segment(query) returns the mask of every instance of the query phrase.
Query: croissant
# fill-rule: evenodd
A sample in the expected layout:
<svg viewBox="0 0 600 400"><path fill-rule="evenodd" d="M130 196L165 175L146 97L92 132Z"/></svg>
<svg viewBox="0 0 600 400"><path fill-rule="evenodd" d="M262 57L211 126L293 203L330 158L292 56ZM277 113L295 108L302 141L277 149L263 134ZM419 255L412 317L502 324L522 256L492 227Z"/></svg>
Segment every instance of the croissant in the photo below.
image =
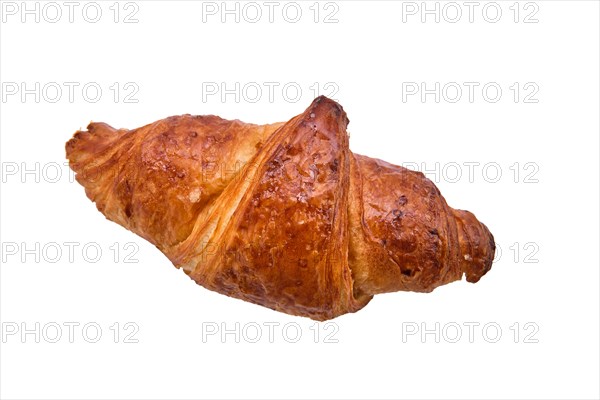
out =
<svg viewBox="0 0 600 400"><path fill-rule="evenodd" d="M477 282L491 267L495 246L493 235L469 212L450 208L436 186L421 173L350 152L346 129L349 122L342 106L321 95L303 113L284 123L257 125L211 116L173 116L133 130L115 129L104 123L90 123L86 131L78 131L66 144L66 155L79 183L84 186L87 195L105 216L152 243L197 283L208 289L286 313L322 321L362 309L375 294L398 291L429 292L441 285L461 279L464 273L468 282Z"/></svg>

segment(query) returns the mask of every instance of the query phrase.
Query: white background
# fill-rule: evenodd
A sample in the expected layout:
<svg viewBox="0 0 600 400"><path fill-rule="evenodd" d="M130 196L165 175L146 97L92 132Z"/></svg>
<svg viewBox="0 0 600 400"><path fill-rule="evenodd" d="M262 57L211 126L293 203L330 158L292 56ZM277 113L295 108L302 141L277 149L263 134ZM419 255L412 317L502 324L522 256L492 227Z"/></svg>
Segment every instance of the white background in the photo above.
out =
<svg viewBox="0 0 600 400"><path fill-rule="evenodd" d="M599 139L599 3L540 1L530 4L499 1L502 17L493 24L495 8L480 3L469 22L468 7L458 2L463 18L452 24L456 9L439 2L440 22L433 15L409 14L422 3L342 1L320 5L316 24L313 2L299 3L303 14L297 24L284 20L281 2L269 23L268 8L261 1L262 20L251 24L255 9L221 23L221 2L215 15L202 14L215 8L199 2L136 1L133 6L121 3L116 24L113 2L98 2L103 14L96 24L82 18L83 1L75 8L72 23L61 1L62 19L50 24L56 12L39 2L40 22L31 14L22 23L20 1L15 16L3 1L0 77L3 84L1 109L2 221L1 314L2 327L0 393L3 398L198 398L202 397L495 398L599 398L599 356L598 161ZM293 317L207 291L192 282L149 243L102 217L64 166L64 142L92 120L130 129L175 114L213 114L258 123L284 121L305 110L314 96L315 83L323 95L337 87L336 97L350 116L351 150L397 164L414 163L436 182L451 207L470 210L489 227L502 251L490 272L479 283L455 282L429 294L399 293L379 295L361 312L337 318L328 325ZM438 104L433 95L403 97L412 82L432 88L454 82L464 88L462 99L452 104L455 92L442 93ZM224 97L206 94L206 87L223 82L230 88L262 86L260 99L253 91ZM82 97L81 88L92 81L104 90L96 103ZM503 93L497 102L485 100L480 89L489 82L499 85ZM97 343L89 343L82 330L85 323L97 323L103 334ZM90 244L103 250L99 262L85 260L81 247ZM240 323L239 344L234 334L205 336L211 327L234 329ZM31 89L40 82L40 100L33 93L21 98L21 82ZM303 90L297 102L291 89L286 100L281 89L286 83ZM80 323L70 344L66 322ZM21 335L22 328L34 329L40 323L39 344L34 334ZM72 103L63 82L77 82ZM464 82L478 83L471 103ZM65 242L79 242L71 262ZM62 338L52 344L55 323L62 327ZM52 104L55 94L52 81L63 88L62 97ZM137 246L136 263L126 263L125 256ZM123 101L137 84L136 104ZM135 343L126 343L124 336L136 326ZM123 18L133 10L138 23L124 23ZM23 248L33 249L39 243L39 262ZM265 82L278 83L271 100ZM324 23L324 17L333 11L338 23ZM269 323L276 324L271 344L268 337ZM422 328L437 330L439 334L420 335ZM470 341L467 323L477 323ZM257 324L263 336L252 344ZM116 81L121 89L115 103L113 86ZM471 180L466 163L476 163ZM115 344L114 326L118 322L120 334ZM452 344L458 325L463 335ZM302 336L291 344L298 327ZM55 263L57 245L63 253ZM521 88L515 103L515 85Z"/></svg>

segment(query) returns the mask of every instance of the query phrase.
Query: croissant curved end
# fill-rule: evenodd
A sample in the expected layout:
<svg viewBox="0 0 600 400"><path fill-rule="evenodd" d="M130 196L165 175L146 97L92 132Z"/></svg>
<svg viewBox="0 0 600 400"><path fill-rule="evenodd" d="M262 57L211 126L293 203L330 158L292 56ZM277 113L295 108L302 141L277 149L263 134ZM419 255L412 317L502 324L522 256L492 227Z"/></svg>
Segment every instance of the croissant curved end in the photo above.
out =
<svg viewBox="0 0 600 400"><path fill-rule="evenodd" d="M465 276L467 281L473 283L478 282L482 276L486 274L491 268L495 253L495 243L494 238L490 231L483 223L479 222L471 212L462 210L454 210L454 216L456 220L458 232L459 246L461 251L460 258L461 269Z"/></svg>

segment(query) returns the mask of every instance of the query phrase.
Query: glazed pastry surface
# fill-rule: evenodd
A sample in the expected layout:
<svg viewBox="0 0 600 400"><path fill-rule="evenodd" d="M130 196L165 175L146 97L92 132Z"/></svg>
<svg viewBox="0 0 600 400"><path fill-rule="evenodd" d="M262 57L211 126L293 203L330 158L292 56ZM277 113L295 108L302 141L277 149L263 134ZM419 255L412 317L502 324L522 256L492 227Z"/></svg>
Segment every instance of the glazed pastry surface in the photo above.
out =
<svg viewBox="0 0 600 400"><path fill-rule="evenodd" d="M347 131L348 118L339 104L321 95L301 114L284 123L261 125L225 120L215 116L176 115L133 130L115 129L104 123L90 123L86 131L78 131L66 145L67 157L87 195L105 216L154 244L178 267L205 288L290 314L325 320L362 309L375 294L402 290L428 292L441 285L466 277L469 282L477 282L491 267L495 249L493 235L471 213L449 207L435 185L421 173L350 152Z"/></svg>

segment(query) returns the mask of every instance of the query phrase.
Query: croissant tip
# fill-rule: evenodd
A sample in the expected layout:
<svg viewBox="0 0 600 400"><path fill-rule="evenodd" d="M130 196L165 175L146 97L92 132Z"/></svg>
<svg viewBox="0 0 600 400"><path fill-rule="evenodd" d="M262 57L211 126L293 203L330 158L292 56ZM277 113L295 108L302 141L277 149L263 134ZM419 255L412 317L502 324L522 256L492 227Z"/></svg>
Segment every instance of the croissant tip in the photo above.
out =
<svg viewBox="0 0 600 400"><path fill-rule="evenodd" d="M306 111L305 113L309 115L311 118L315 116L315 114L321 114L326 115L329 113L339 120L341 119L346 127L350 121L346 113L341 105L337 102L323 95L320 95L314 99L312 103Z"/></svg>
<svg viewBox="0 0 600 400"><path fill-rule="evenodd" d="M65 147L65 154L71 168L78 174L85 169L90 168L89 164L92 158L106 150L113 143L121 136L117 134L122 132L105 123L101 122L95 122L91 121L87 126L86 130L79 130L74 133L71 139L66 142Z"/></svg>
<svg viewBox="0 0 600 400"><path fill-rule="evenodd" d="M86 132L85 131L77 130L73 135L71 139L67 141L65 145L66 156L68 159L72 151L76 148L77 144L78 141L81 140L82 135Z"/></svg>
<svg viewBox="0 0 600 400"><path fill-rule="evenodd" d="M459 240L461 252L461 268L466 278L467 282L476 283L491 269L496 249L494 237L486 226L478 220L471 212L462 210L454 210L454 213L459 231Z"/></svg>

